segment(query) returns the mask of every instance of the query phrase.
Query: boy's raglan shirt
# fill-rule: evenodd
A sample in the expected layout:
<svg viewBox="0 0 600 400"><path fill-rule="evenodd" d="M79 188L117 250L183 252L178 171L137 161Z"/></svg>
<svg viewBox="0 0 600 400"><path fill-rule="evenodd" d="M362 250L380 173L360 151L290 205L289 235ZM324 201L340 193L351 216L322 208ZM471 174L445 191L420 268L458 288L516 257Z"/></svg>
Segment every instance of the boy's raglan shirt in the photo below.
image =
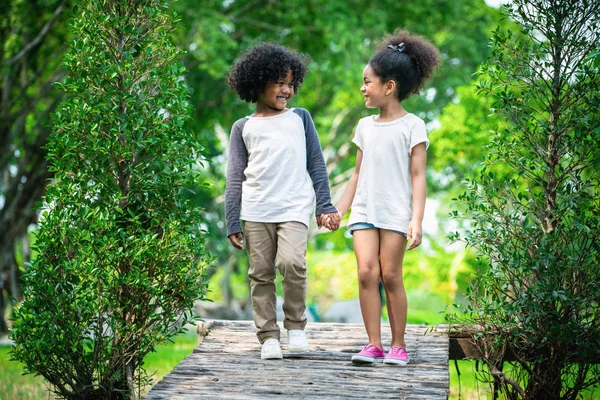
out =
<svg viewBox="0 0 600 400"><path fill-rule="evenodd" d="M233 125L230 138L227 173L225 206L227 226L227 236L242 231L240 220L270 223L294 221L300 222L308 226L316 193L316 215L337 211L332 204L326 167L315 127L310 114L304 109L296 108L272 117L246 117L239 120Z"/></svg>

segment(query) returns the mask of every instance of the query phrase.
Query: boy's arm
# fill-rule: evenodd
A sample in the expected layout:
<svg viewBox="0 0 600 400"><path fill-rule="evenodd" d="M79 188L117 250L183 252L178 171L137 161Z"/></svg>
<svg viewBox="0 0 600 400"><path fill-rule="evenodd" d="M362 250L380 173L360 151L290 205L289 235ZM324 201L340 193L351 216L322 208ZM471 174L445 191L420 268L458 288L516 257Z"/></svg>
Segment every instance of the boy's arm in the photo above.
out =
<svg viewBox="0 0 600 400"><path fill-rule="evenodd" d="M229 145L226 183L225 202L225 212L227 228L227 236L242 232L240 218L242 191L242 184L245 179L244 172L247 166L248 156L246 147L242 137L243 128L247 120L246 118L235 123L232 128Z"/></svg>
<svg viewBox="0 0 600 400"><path fill-rule="evenodd" d="M325 162L315 126L311 116L305 109L295 109L304 122L304 126L306 138L307 164L307 169L312 181L316 197L316 216L328 213L337 212L331 201L331 196L330 192L328 174Z"/></svg>

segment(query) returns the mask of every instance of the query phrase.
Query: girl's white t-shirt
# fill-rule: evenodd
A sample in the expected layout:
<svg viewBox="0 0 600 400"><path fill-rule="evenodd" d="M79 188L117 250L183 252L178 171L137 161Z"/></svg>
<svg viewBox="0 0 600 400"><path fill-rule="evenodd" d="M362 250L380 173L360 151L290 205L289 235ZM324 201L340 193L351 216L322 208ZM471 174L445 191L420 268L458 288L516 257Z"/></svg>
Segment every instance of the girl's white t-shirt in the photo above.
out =
<svg viewBox="0 0 600 400"><path fill-rule="evenodd" d="M427 149L429 142L424 121L415 115L410 113L396 120L384 122L377 122L373 116L362 118L358 123L353 141L362 151L363 155L357 187L351 209L349 224L364 222L372 224L378 228L400 231L406 233L412 217L412 193L411 160L412 149L419 143L425 143Z"/></svg>

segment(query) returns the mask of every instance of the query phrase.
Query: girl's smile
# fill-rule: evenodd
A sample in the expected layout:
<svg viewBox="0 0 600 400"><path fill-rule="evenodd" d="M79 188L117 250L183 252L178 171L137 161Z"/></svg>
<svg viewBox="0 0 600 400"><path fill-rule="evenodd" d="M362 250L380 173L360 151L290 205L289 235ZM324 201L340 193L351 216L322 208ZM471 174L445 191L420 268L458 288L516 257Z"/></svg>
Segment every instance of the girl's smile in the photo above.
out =
<svg viewBox="0 0 600 400"><path fill-rule="evenodd" d="M367 65L363 71L363 84L360 90L363 94L366 107L375 108L381 107L381 103L387 101L386 97L385 88L381 80L374 72L371 66Z"/></svg>

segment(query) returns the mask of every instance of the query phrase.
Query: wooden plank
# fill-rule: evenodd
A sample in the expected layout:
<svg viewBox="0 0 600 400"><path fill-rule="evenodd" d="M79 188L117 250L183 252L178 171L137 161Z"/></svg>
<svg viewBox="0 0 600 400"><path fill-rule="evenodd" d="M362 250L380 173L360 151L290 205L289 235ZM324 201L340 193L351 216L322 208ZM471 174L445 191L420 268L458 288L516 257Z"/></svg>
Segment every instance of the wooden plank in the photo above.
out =
<svg viewBox="0 0 600 400"><path fill-rule="evenodd" d="M426 326L408 325L406 331L406 339L411 362L406 366L391 366L382 364L358 365L351 363L351 355L359 351L366 342L367 336L363 324L308 323L306 329L311 351L306 353L294 354L287 352L287 337L283 328L281 340L284 360L260 360L260 344L255 335L256 329L251 321L209 321L199 326L199 346L155 386L145 398L149 400L212 398L237 399L241 400L281 398L290 399L356 399L368 397L377 398L446 399L449 392L449 380L448 361L449 337L442 332L429 332ZM383 344L388 348L391 340L391 333L388 326L382 325Z"/></svg>
<svg viewBox="0 0 600 400"><path fill-rule="evenodd" d="M481 353L477 347L470 338L461 338L449 337L449 360L460 360L480 358L481 357Z"/></svg>
<svg viewBox="0 0 600 400"><path fill-rule="evenodd" d="M439 325L438 329L449 336L449 360L462 360L477 359L482 357L482 354L478 346L475 345L474 337L479 331L481 327L474 325ZM513 361L517 360L513 352L508 348L503 357L503 361Z"/></svg>

